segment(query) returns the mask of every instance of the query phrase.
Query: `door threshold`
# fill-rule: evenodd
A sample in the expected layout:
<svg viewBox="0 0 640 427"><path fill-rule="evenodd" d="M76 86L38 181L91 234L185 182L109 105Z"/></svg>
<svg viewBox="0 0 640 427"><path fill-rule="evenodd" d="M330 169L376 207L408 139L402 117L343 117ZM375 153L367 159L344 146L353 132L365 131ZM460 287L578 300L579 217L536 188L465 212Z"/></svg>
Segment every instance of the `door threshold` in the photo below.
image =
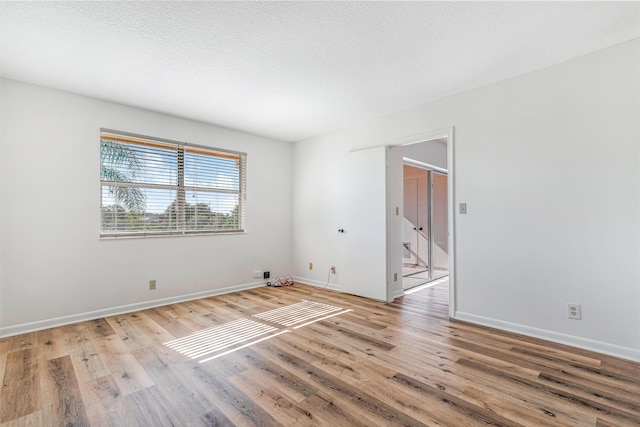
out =
<svg viewBox="0 0 640 427"><path fill-rule="evenodd" d="M449 277L450 276L445 276L440 278L432 280L422 284L414 286L404 290L405 295L414 293L431 287L444 282L444 281L448 281Z"/></svg>

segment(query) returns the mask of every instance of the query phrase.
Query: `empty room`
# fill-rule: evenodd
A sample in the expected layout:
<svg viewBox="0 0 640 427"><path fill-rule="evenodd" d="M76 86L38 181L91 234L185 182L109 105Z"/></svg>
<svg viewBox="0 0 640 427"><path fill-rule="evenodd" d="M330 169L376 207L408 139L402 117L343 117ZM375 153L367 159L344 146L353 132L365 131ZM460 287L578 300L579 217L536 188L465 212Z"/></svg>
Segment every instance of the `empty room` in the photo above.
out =
<svg viewBox="0 0 640 427"><path fill-rule="evenodd" d="M0 423L0 427L35 426L640 426L640 2L180 2L176 1L50 2L0 2Z"/></svg>

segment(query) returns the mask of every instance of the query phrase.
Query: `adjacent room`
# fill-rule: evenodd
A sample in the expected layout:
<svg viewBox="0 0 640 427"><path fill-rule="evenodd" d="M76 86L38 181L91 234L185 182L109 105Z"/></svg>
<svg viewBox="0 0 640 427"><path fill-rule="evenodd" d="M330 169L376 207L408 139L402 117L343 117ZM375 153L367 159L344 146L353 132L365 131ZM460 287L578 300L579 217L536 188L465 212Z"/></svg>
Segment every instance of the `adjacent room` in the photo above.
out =
<svg viewBox="0 0 640 427"><path fill-rule="evenodd" d="M4 2L0 6L0 426L158 426L263 425L376 426L381 425L640 426L640 2L57 2Z"/></svg>

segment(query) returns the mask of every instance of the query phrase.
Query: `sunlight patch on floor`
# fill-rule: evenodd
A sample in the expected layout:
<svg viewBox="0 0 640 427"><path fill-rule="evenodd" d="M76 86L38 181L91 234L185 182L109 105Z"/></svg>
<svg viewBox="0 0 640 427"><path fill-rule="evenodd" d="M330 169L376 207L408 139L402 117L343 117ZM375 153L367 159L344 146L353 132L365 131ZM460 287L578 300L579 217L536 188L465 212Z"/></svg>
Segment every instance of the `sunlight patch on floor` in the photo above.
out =
<svg viewBox="0 0 640 427"><path fill-rule="evenodd" d="M199 363L204 363L229 354L239 350L269 339L273 338L282 334L292 332L289 330L282 330L276 333L245 344L236 348L231 349L222 353L207 358L199 361Z"/></svg>
<svg viewBox="0 0 640 427"><path fill-rule="evenodd" d="M294 329L298 329L300 328L319 321L343 314L353 311L354 310L348 309L342 311L325 316L320 318L314 319L299 325L298 325L292 328Z"/></svg>
<svg viewBox="0 0 640 427"><path fill-rule="evenodd" d="M240 319L208 328L175 340L163 344L193 359L197 358L232 347L239 344L262 335L276 331L278 328L248 319Z"/></svg>
<svg viewBox="0 0 640 427"><path fill-rule="evenodd" d="M261 313L253 315L256 320L243 318L201 330L180 338L164 343L164 345L192 359L208 356L198 362L203 363L220 357L288 332L293 332L289 329L284 329L262 322L267 322L296 329L306 326L310 324L349 312L353 310L312 301L302 300L302 302L281 307Z"/></svg>
<svg viewBox="0 0 640 427"><path fill-rule="evenodd" d="M324 316L337 311L343 310L343 308L312 301L303 300L302 302L282 307L258 314L252 316L255 318L282 325L287 327L310 320L316 317Z"/></svg>

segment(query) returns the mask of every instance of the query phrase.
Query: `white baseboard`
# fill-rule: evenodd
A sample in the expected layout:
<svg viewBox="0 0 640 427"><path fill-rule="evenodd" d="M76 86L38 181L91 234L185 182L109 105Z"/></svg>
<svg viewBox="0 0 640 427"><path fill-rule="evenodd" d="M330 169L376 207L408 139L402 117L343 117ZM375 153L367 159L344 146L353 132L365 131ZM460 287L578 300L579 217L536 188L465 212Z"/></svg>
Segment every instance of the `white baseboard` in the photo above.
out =
<svg viewBox="0 0 640 427"><path fill-rule="evenodd" d="M0 327L0 338L31 332L74 323L133 312L166 305L219 295L265 286L265 282L253 282L251 283L237 285L205 291L176 296L109 308L43 320L21 324L4 327Z"/></svg>
<svg viewBox="0 0 640 427"><path fill-rule="evenodd" d="M294 276L294 282L310 285L318 287L325 288L337 291L340 291L339 286L335 284L329 283L327 287L327 282L324 282L306 278L298 276Z"/></svg>
<svg viewBox="0 0 640 427"><path fill-rule="evenodd" d="M49 319L4 327L0 327L0 338L26 333L79 322L138 311L161 306L240 291L265 286L264 282L253 282L205 291L115 307ZM640 350L599 341L574 336L495 319L457 311L454 319L504 330L601 353L634 361L640 362ZM300 283L325 288L326 282L295 276L294 281ZM328 289L340 291L337 285L329 283ZM404 295L401 289L399 295L393 297Z"/></svg>
<svg viewBox="0 0 640 427"><path fill-rule="evenodd" d="M584 338L561 333L495 319L462 312L456 310L455 319L481 325L542 339L600 353L638 362L640 362L640 349L636 349Z"/></svg>

